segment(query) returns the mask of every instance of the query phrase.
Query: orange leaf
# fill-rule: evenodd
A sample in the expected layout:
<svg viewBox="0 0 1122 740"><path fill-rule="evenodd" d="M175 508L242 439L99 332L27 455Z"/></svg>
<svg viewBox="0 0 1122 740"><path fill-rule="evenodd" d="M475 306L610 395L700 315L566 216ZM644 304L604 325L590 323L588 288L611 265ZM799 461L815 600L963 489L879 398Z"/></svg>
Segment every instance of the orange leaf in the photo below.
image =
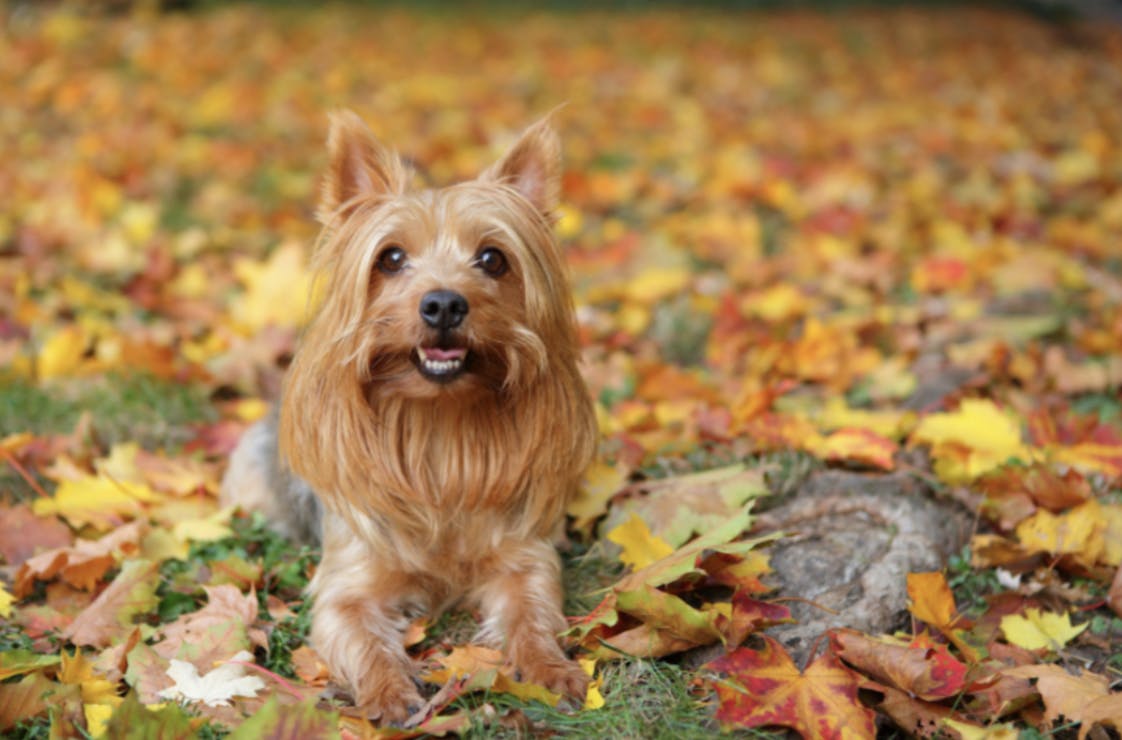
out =
<svg viewBox="0 0 1122 740"><path fill-rule="evenodd" d="M830 652L825 653L800 672L782 646L772 638L764 636L764 648L758 651L742 647L708 664L709 668L728 677L718 682L714 685L720 702L716 715L724 729L778 725L794 729L807 738L867 738L875 736L874 713L862 705L857 695L860 680Z"/></svg>
<svg viewBox="0 0 1122 740"><path fill-rule="evenodd" d="M893 441L867 429L843 428L822 439L812 450L815 454L827 460L841 462L853 462L885 470L892 470L894 466L893 458L899 446Z"/></svg>
<svg viewBox="0 0 1122 740"><path fill-rule="evenodd" d="M955 619L956 608L953 596L943 574L939 572L930 572L926 573L908 573L907 578L907 590L910 602L908 608L916 618L942 631L950 628Z"/></svg>

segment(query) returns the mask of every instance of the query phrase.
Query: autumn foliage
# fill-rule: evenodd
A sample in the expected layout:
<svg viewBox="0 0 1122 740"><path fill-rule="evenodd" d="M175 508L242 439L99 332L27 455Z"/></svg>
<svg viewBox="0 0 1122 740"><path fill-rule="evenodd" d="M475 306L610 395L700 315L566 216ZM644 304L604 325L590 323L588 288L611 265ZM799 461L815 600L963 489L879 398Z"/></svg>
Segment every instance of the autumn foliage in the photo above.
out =
<svg viewBox="0 0 1122 740"><path fill-rule="evenodd" d="M117 736L125 726L190 738L206 723L249 737L393 737L461 732L484 723L550 733L492 695L555 706L559 698L520 680L491 652L420 621L409 632L429 700L407 729L378 730L322 695L327 679L311 648L285 639L306 629L302 589L315 554L281 549L254 522L216 505L217 482L236 437L274 399L317 285L308 267L328 110L354 107L434 183L471 177L527 124L552 109L566 148L559 224L575 286L586 377L597 402L602 452L568 514L577 547L620 565L565 636L594 682L580 713L617 711L633 687L612 684L605 669L624 654L650 660L705 654L691 684L698 711L713 730L783 725L810 737L869 737L878 722L921 737L1002 738L1028 727L1088 736L1122 724L1122 275L1122 30L1114 26L1047 22L1011 11L897 9L840 13L695 11L438 12L241 5L176 13L92 11L64 3L4 10L0 79L10 96L0 112L0 397L38 391L60 399L138 374L203 395L210 419L168 436L105 440L91 414L62 429L5 414L0 447L0 733L49 721L53 736ZM909 615L892 635L833 630L801 666L764 630L791 620L785 601L768 586L768 545L785 534L753 532L755 504L772 493L790 458L818 467L914 475L978 522L959 570L908 576Z"/></svg>

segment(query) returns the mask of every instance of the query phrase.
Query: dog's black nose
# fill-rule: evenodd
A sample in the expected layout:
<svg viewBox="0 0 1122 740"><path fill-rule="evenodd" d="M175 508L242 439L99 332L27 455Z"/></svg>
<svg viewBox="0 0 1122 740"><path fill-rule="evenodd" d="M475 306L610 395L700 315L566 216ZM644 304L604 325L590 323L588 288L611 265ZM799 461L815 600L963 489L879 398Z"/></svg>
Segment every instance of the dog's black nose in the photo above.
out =
<svg viewBox="0 0 1122 740"><path fill-rule="evenodd" d="M460 294L450 290L434 290L425 294L420 303L420 314L425 323L432 328L444 330L454 328L461 324L469 309L467 299Z"/></svg>

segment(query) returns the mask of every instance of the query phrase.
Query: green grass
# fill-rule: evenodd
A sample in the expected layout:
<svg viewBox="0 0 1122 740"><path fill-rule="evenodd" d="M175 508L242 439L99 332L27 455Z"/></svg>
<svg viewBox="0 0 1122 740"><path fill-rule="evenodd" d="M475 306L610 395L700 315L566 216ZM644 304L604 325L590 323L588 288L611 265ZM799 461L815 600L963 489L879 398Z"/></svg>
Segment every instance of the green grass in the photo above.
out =
<svg viewBox="0 0 1122 740"><path fill-rule="evenodd" d="M5 380L0 383L0 436L22 432L37 434L58 434L72 431L83 413L90 413L93 431L101 443L108 445L122 441L136 441L146 447L175 447L191 437L188 425L214 419L215 412L204 392L195 386L164 380L145 374L112 374L104 377L76 380L39 386L23 380Z"/></svg>
<svg viewBox="0 0 1122 740"><path fill-rule="evenodd" d="M135 441L148 449L177 449L194 435L190 425L212 420L217 416L205 393L196 386L164 380L146 374L113 374L104 377L76 380L39 386L21 379L0 378L0 437L26 432L36 435L72 434L85 414L89 420L88 434L97 442L104 449L117 442ZM9 466L0 464L0 499L21 501L32 496L31 486ZM39 485L46 487L44 479L39 478Z"/></svg>

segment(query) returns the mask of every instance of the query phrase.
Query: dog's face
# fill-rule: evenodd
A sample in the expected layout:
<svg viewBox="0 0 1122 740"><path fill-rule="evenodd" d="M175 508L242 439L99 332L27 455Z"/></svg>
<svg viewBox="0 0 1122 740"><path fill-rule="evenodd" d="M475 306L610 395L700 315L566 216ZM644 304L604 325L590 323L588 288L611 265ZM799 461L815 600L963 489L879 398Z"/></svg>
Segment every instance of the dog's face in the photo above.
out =
<svg viewBox="0 0 1122 740"><path fill-rule="evenodd" d="M350 113L333 117L329 149L331 160L320 210L326 229L318 256L328 283L317 323L331 346L322 348L350 365L369 393L424 398L485 392L526 385L548 370L552 352L575 353L571 307L559 250L551 234L551 213L556 204L559 174L559 144L545 122L530 128L503 160L474 180L441 189L410 190L409 173L397 157L380 146L363 123Z"/></svg>

